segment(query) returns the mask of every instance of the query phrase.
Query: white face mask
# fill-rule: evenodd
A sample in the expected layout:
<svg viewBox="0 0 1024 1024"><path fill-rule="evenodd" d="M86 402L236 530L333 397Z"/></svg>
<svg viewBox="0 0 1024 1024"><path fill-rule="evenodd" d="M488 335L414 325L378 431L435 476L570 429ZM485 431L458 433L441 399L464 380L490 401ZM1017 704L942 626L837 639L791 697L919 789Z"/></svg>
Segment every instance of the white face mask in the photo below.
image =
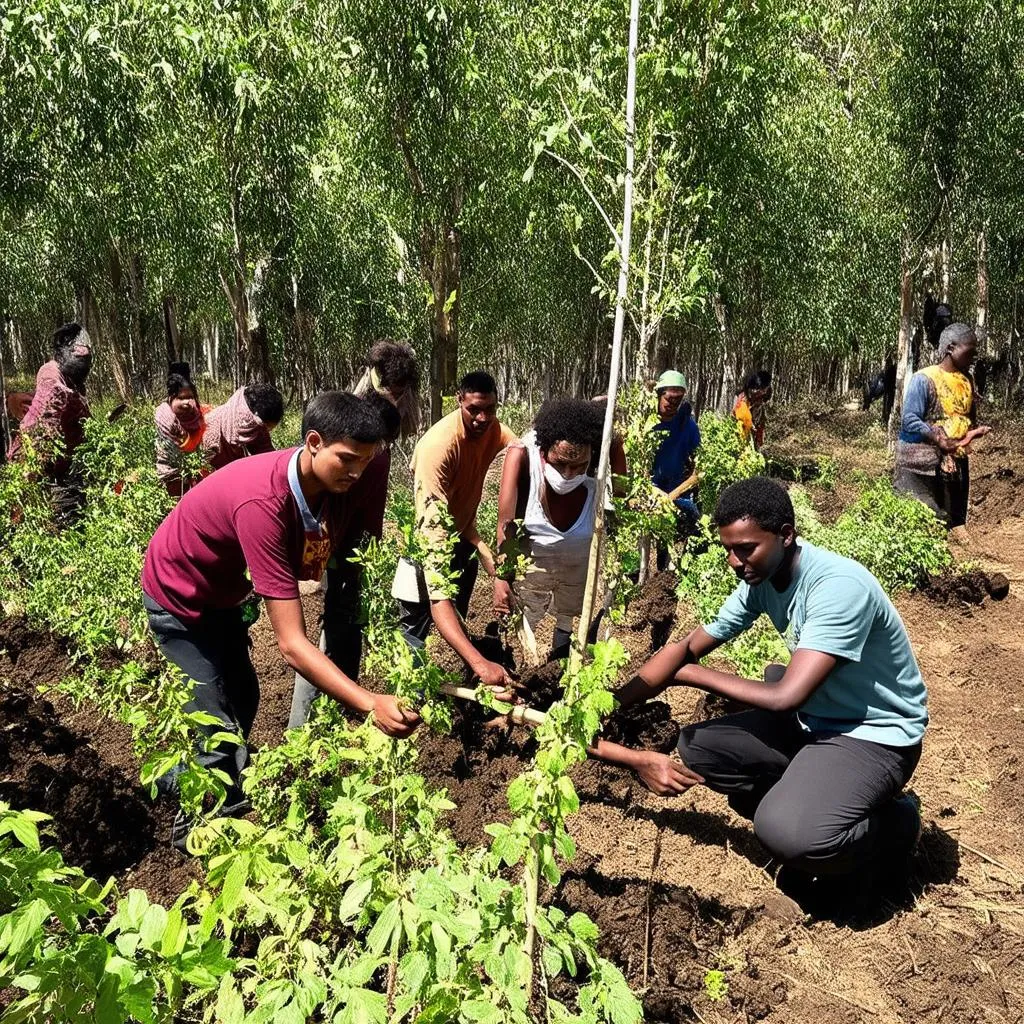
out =
<svg viewBox="0 0 1024 1024"><path fill-rule="evenodd" d="M584 481L586 477L586 473L581 473L571 478L563 477L550 463L544 462L544 477L547 483L557 495L565 495L577 489Z"/></svg>

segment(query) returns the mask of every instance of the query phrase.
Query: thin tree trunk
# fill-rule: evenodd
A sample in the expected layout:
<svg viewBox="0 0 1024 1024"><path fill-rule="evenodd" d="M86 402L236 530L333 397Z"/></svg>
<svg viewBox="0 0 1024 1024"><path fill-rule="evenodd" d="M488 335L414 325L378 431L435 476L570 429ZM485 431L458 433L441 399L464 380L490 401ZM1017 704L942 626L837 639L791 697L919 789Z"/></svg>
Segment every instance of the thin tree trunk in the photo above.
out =
<svg viewBox="0 0 1024 1024"><path fill-rule="evenodd" d="M123 278L119 253L112 241L108 248L108 263L111 286L111 299L108 306L106 319L107 327L106 333L102 330L100 312L91 289L86 290L86 304L93 310L95 327L97 332L97 344L101 347L101 340L104 332L109 349L112 369L118 391L123 401L128 401L132 394L130 351L126 357L119 303L123 295Z"/></svg>
<svg viewBox="0 0 1024 1024"><path fill-rule="evenodd" d="M893 448L902 416L902 407L906 391L909 386L911 376L910 367L913 333L912 311L913 307L913 273L910 254L904 246L901 264L900 319L897 346L896 375L894 399L888 425L889 446Z"/></svg>
<svg viewBox="0 0 1024 1024"><path fill-rule="evenodd" d="M941 301L945 304L950 303L951 273L951 262L952 258L951 253L952 248L948 236L942 240L940 252L941 268L941 283L942 297Z"/></svg>
<svg viewBox="0 0 1024 1024"><path fill-rule="evenodd" d="M166 349L169 363L181 361L182 354L181 343L177 324L176 301L173 295L168 294L163 297L162 304Z"/></svg>
<svg viewBox="0 0 1024 1024"><path fill-rule="evenodd" d="M986 225L980 230L977 240L977 282L976 305L976 332L983 355L994 356L994 346L990 343L988 328L989 296L989 280L987 260L987 250Z"/></svg>

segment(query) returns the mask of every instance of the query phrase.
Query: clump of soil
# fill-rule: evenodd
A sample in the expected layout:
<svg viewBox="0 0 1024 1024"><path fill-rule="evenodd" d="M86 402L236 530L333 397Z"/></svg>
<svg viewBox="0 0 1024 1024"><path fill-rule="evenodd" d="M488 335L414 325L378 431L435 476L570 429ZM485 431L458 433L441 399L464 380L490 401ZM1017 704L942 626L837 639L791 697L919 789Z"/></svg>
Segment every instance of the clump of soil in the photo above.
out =
<svg viewBox="0 0 1024 1024"><path fill-rule="evenodd" d="M930 576L923 590L930 599L941 604L955 604L959 602L974 605L981 605L987 595L996 600L1001 600L1006 597L1009 591L1009 581L1001 572L990 575L979 569L974 569L967 572L946 571L941 574Z"/></svg>
<svg viewBox="0 0 1024 1024"><path fill-rule="evenodd" d="M166 845L174 810L169 805L154 804L138 782L138 765L132 754L128 729L91 711L75 711L66 700L41 698L36 688L57 683L74 669L60 640L34 629L22 618L9 618L0 623L0 731L0 798L15 808L41 811L53 817L44 827L48 841L59 849L65 860L100 880L121 875L128 884L145 888L152 899L174 900L195 872L191 863Z"/></svg>
<svg viewBox="0 0 1024 1024"><path fill-rule="evenodd" d="M658 699L617 711L609 717L601 734L601 738L633 748L652 750L667 753L674 749L679 735L679 726L673 719L668 704Z"/></svg>
<svg viewBox="0 0 1024 1024"><path fill-rule="evenodd" d="M600 928L599 951L619 966L635 991L643 991L644 1020L661 1024L690 1024L694 1019L690 1004L704 997L704 976L726 941L743 933L761 911L727 906L715 900L701 898L692 889L634 877L613 879L591 866L569 871L554 894L553 902L568 913L583 912ZM785 985L771 986L743 964L729 973L727 1003L734 1010L742 1007L748 1020L761 1018L786 997ZM553 993L572 1003L570 982L555 978Z"/></svg>
<svg viewBox="0 0 1024 1024"><path fill-rule="evenodd" d="M640 593L631 604L627 612L627 624L633 631L641 631L650 626L650 654L664 646L670 635L674 624L678 600L676 593L677 577L675 572L657 572L646 582Z"/></svg>

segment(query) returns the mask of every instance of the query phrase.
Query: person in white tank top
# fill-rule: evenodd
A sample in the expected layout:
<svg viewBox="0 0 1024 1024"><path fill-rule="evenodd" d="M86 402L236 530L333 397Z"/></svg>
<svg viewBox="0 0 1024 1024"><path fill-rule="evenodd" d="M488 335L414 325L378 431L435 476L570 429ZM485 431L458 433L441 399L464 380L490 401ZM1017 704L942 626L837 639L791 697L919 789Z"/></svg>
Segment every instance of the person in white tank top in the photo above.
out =
<svg viewBox="0 0 1024 1024"><path fill-rule="evenodd" d="M556 619L552 657L567 657L574 619L580 614L596 511L596 480L587 474L593 453L600 445L604 412L590 401L568 398L551 400L540 409L533 428L506 455L499 492L498 550L515 536L533 565L521 579L496 578L494 606L498 614L509 614L515 606L523 611L522 643L533 664L540 662L533 631L548 613Z"/></svg>

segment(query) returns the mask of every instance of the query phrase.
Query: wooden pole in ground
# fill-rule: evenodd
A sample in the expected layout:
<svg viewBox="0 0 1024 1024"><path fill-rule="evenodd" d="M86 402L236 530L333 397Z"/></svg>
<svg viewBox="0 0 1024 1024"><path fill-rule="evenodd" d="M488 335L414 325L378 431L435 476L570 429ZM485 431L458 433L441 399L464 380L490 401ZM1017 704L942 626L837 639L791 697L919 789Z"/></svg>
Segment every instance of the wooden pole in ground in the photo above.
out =
<svg viewBox="0 0 1024 1024"><path fill-rule="evenodd" d="M597 499L594 531L589 556L587 576L577 642L570 653L564 700L571 702L574 698L575 679L581 665L596 601L604 527L605 501L609 476L610 452L621 361L629 271L633 192L635 117L636 64L639 12L639 0L631 0L627 58L627 84L625 114L625 168L623 202L623 226L619 251L620 263L607 400L596 486ZM532 999L534 966L535 923L539 881L539 850L534 841L526 855L523 884L526 897L526 935L523 949L529 974L525 981L528 1001Z"/></svg>
<svg viewBox="0 0 1024 1024"><path fill-rule="evenodd" d="M625 164L622 232L619 253L620 259L612 349L605 416L597 478L597 501L594 531L589 556L587 578L579 626L578 643L570 655L570 678L581 662L596 601L604 533L605 498L609 476L610 451L619 379L628 287L632 221L635 119L636 59L639 13L639 0L631 0L628 50L627 55L627 84L625 118Z"/></svg>

